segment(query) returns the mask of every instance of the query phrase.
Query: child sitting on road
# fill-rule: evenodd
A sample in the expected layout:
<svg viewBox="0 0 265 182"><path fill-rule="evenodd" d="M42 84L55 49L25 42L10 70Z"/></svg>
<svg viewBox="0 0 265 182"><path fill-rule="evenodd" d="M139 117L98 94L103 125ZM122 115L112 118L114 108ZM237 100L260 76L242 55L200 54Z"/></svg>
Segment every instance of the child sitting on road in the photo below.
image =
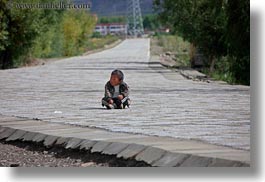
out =
<svg viewBox="0 0 265 182"><path fill-rule="evenodd" d="M127 106L128 108L130 104L129 93L129 86L123 81L124 79L124 75L122 71L118 70L114 70L111 74L110 80L106 83L105 88L105 95L103 99L102 100L102 105L103 107L106 106L108 110L109 109L123 109Z"/></svg>

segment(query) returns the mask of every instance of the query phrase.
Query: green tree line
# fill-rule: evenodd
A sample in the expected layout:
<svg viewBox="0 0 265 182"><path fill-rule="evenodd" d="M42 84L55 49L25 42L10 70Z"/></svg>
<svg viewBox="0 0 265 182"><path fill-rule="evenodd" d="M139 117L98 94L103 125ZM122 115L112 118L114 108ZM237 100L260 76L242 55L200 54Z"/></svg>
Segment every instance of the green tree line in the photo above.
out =
<svg viewBox="0 0 265 182"><path fill-rule="evenodd" d="M161 23L158 20L157 14L149 14L144 16L143 17L143 26L145 30L155 31L161 27Z"/></svg>
<svg viewBox="0 0 265 182"><path fill-rule="evenodd" d="M91 15L87 10L73 9L20 9L8 6L9 0L0 0L0 69L5 69L15 67L20 65L32 58L36 57L39 58L44 58L66 56L73 56L85 51L88 38L92 35L96 22L96 18ZM27 2L30 3L50 3L50 0L24 0L23 3ZM62 2L62 0L54 0L53 3ZM17 1L18 3L22 1Z"/></svg>
<svg viewBox="0 0 265 182"><path fill-rule="evenodd" d="M190 42L202 52L206 56L208 61L207 63L210 73L217 69L221 70L231 75L234 83L250 84L250 2L247 0L195 0L154 0L155 7L159 12L159 17L162 23L167 26L176 34L180 35L186 40Z"/></svg>
<svg viewBox="0 0 265 182"><path fill-rule="evenodd" d="M107 17L105 16L101 16L103 17L99 17L98 23L126 23L126 17L124 16L111 16Z"/></svg>

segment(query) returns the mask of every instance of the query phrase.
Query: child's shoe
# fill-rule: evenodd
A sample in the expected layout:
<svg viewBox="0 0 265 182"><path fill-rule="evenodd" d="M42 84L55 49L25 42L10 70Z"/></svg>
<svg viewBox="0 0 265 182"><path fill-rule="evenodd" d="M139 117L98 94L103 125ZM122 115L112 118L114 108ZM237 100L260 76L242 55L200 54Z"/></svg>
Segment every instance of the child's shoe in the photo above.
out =
<svg viewBox="0 0 265 182"><path fill-rule="evenodd" d="M129 108L131 103L131 101L128 97L127 99L123 104L124 109L126 106Z"/></svg>
<svg viewBox="0 0 265 182"><path fill-rule="evenodd" d="M115 108L114 105L110 104L109 104L105 106L108 108L106 109L114 109Z"/></svg>
<svg viewBox="0 0 265 182"><path fill-rule="evenodd" d="M114 109L116 107L113 105L108 103L107 101L103 100L102 99L102 104L103 108L105 105L107 109Z"/></svg>

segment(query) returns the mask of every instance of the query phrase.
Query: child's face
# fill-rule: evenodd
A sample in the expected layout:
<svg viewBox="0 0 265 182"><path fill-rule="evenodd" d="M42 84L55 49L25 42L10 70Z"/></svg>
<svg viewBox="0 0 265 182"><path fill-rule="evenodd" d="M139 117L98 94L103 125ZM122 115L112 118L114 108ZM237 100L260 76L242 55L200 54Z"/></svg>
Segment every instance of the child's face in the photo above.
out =
<svg viewBox="0 0 265 182"><path fill-rule="evenodd" d="M116 86L120 84L120 80L118 76L116 75L111 75L110 80L110 82L112 86Z"/></svg>

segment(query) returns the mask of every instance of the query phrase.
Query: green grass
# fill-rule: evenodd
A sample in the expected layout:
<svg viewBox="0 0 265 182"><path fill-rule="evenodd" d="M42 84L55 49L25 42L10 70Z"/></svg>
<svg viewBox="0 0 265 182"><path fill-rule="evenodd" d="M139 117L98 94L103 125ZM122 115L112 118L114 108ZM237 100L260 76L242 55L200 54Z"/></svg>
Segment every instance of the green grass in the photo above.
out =
<svg viewBox="0 0 265 182"><path fill-rule="evenodd" d="M94 38L90 38L87 43L86 47L86 51L91 51L97 49L104 48L105 45L109 45L109 44L113 43L119 39L117 36L108 35L106 36L98 37Z"/></svg>
<svg viewBox="0 0 265 182"><path fill-rule="evenodd" d="M228 57L221 57L223 58L219 58L219 61L218 59L215 66L215 70L211 73L210 74L209 68L205 68L201 71L205 74L209 76L213 79L215 80L219 80L224 81L230 84L235 84L236 82L236 80L232 74L229 68L230 68L229 63L230 62Z"/></svg>
<svg viewBox="0 0 265 182"><path fill-rule="evenodd" d="M163 52L171 52L176 55L175 56L180 65L185 66L190 66L190 56L189 58L190 43L183 40L180 36L174 35L158 35L157 37L159 46L163 47Z"/></svg>
<svg viewBox="0 0 265 182"><path fill-rule="evenodd" d="M174 35L158 35L159 45L163 47L164 51L169 51L178 53L187 52L189 49L190 44L182 39L181 37Z"/></svg>
<svg viewBox="0 0 265 182"><path fill-rule="evenodd" d="M14 63L14 68L23 67L23 66L32 65L36 63L38 59L49 59L53 58L54 59L59 59L74 56L81 55L86 52L95 50L103 48L107 45L111 44L120 39L118 38L120 37L109 35L106 36L90 37L86 42L84 46L78 48L73 54L66 56L57 50L53 51L54 54L48 55L43 55L36 57L38 56L30 55L25 55L20 57L20 60L15 60Z"/></svg>
<svg viewBox="0 0 265 182"><path fill-rule="evenodd" d="M209 73L209 69L205 69L201 72L207 75L213 79L213 80L217 80L226 82L230 84L234 84L236 83L234 78L230 72L226 72L226 73L221 72L218 70L216 70L211 73Z"/></svg>
<svg viewBox="0 0 265 182"><path fill-rule="evenodd" d="M215 80L221 80L226 82L230 84L234 84L235 82L235 80L230 72L226 73L221 73L217 71L214 71L211 75L211 77Z"/></svg>

